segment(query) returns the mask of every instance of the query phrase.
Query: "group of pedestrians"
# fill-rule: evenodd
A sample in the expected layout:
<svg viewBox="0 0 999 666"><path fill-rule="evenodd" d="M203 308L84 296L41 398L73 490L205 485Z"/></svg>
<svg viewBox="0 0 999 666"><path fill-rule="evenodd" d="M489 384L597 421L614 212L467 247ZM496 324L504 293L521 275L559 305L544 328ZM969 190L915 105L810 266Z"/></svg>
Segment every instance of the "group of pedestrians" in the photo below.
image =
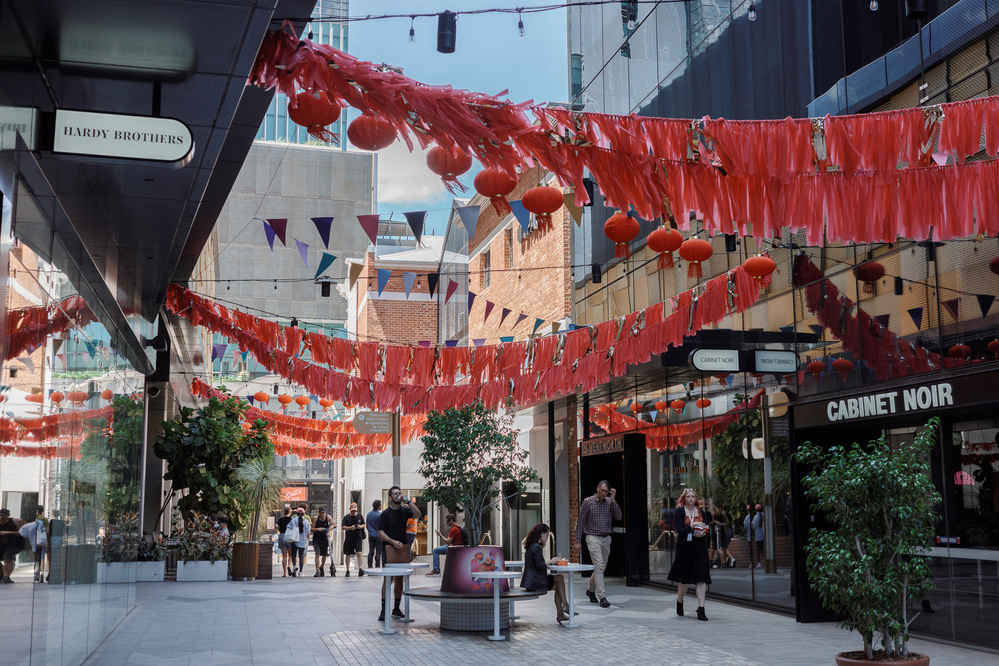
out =
<svg viewBox="0 0 999 666"><path fill-rule="evenodd" d="M34 555L34 583L49 582L51 556L49 550L50 521L44 516L44 509L40 504L36 510L35 520L24 521L12 519L9 508L0 508L0 560L2 560L2 572L0 572L0 584L13 584L11 576L14 570L18 554L26 548Z"/></svg>
<svg viewBox="0 0 999 666"><path fill-rule="evenodd" d="M282 517L277 520L278 546L281 553L283 577L302 577L305 570L308 544L311 539L315 557L315 572L313 577L325 577L327 572L326 564L329 560L329 576L336 577L336 564L330 558L331 534L337 527L336 521L326 513L325 508L320 508L314 520L307 513L308 505L302 502L293 513L291 507L285 507ZM368 569L373 565L381 566L384 550L373 543L377 536L378 522L381 512L381 500L374 500L372 511L367 514L367 519L358 513L357 503L351 503L349 513L343 517L340 526L344 535L343 547L345 578L350 576L350 560L354 555L358 577L366 575L362 564L365 534L369 539Z"/></svg>

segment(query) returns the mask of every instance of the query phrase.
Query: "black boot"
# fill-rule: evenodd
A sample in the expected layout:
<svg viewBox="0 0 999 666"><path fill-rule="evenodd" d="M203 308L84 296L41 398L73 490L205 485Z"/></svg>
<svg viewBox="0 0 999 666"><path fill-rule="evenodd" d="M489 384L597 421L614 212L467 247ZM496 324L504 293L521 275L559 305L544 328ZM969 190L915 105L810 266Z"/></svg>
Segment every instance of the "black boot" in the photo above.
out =
<svg viewBox="0 0 999 666"><path fill-rule="evenodd" d="M380 613L378 617L378 621L384 621L385 617L385 605L384 600L382 600L381 605L381 609Z"/></svg>
<svg viewBox="0 0 999 666"><path fill-rule="evenodd" d="M330 570L330 576L332 577L336 577L336 570L335 565L331 565Z"/></svg>
<svg viewBox="0 0 999 666"><path fill-rule="evenodd" d="M676 613L677 615L682 617L684 614L683 602L679 599L676 603Z"/></svg>
<svg viewBox="0 0 999 666"><path fill-rule="evenodd" d="M320 577L323 575L321 569L317 569L314 575L314 577Z"/></svg>
<svg viewBox="0 0 999 666"><path fill-rule="evenodd" d="M401 618L406 617L400 607L400 604L398 600L396 600L396 604L392 611L392 616L397 618Z"/></svg>
<svg viewBox="0 0 999 666"><path fill-rule="evenodd" d="M705 614L704 607L702 606L697 608L697 619L703 621L708 621L708 619Z"/></svg>

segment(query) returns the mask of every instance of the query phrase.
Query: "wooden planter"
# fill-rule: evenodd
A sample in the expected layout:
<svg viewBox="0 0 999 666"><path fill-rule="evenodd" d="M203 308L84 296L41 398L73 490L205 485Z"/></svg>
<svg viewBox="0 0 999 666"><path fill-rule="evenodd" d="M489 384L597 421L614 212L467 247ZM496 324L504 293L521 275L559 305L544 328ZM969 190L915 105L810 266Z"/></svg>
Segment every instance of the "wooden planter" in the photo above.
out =
<svg viewBox="0 0 999 666"><path fill-rule="evenodd" d="M273 576L273 563L274 559L273 544L265 542L258 544L259 548L257 569L256 580L271 580Z"/></svg>
<svg viewBox="0 0 999 666"><path fill-rule="evenodd" d="M870 661L864 658L853 658L859 653L853 652L835 654L835 661L838 666L871 666L876 664L876 666L929 666L930 660L929 656L913 652L909 655L915 658L903 661L897 660L882 660ZM859 652L860 656L863 657L863 652ZM877 651L874 656L877 657Z"/></svg>
<svg viewBox="0 0 999 666"><path fill-rule="evenodd" d="M259 563L259 542L237 542L233 544L232 565L232 580L245 582L255 580L258 571Z"/></svg>

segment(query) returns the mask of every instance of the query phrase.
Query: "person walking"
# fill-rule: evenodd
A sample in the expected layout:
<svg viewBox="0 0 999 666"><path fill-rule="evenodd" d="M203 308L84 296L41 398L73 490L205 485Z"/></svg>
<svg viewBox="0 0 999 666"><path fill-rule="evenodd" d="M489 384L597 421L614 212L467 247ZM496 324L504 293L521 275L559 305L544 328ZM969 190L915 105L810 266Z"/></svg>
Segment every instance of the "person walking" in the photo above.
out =
<svg viewBox="0 0 999 666"><path fill-rule="evenodd" d="M532 527L525 540L526 549L524 557L524 569L520 587L533 592L542 592L554 590L554 602L556 606L556 620L559 624L568 619L569 609L565 589L564 577L560 574L547 574L547 566L557 564L559 558L555 557L545 561L543 555L544 544L548 542L550 534L550 529L545 523L540 523Z"/></svg>
<svg viewBox="0 0 999 666"><path fill-rule="evenodd" d="M731 519L723 502L717 502L713 514L714 544L714 552L711 557L712 568L729 567L734 567L736 561L729 553L728 548L732 535Z"/></svg>
<svg viewBox="0 0 999 666"><path fill-rule="evenodd" d="M379 537L385 545L385 563L410 563L410 547L406 538L406 524L410 518L419 519L422 515L416 504L403 494L399 486L394 486L389 489L389 505L379 518ZM403 576L391 578L394 582L394 607L391 614L398 618L405 617L400 607L403 588ZM382 582L382 606L378 621L384 621L385 609L384 604L386 579Z"/></svg>
<svg viewBox="0 0 999 666"><path fill-rule="evenodd" d="M291 544L285 538L285 531L288 525L291 521L291 508L286 506L283 511L283 516L277 520L276 525L278 536L278 543L281 554L283 577L287 577L292 575L291 565L289 562L289 558L291 550Z"/></svg>
<svg viewBox="0 0 999 666"><path fill-rule="evenodd" d="M11 517L10 509L0 507L0 557L3 563L2 577L0 577L0 583L8 584L13 583L11 576L15 568L17 555L22 549L22 541L17 523Z"/></svg>
<svg viewBox="0 0 999 666"><path fill-rule="evenodd" d="M290 575L294 577L301 577L305 561L305 554L308 543L309 535L312 530L312 524L305 512L305 508L299 507L289 523L285 533L285 538L290 544L290 557L292 568ZM296 557L299 563L295 566Z"/></svg>
<svg viewBox="0 0 999 666"><path fill-rule="evenodd" d="M324 508L320 508L313 526L313 545L316 561L316 570L314 577L325 577L325 564L329 556L330 542L329 534L331 530L336 529L336 524L326 512ZM330 565L330 576L335 577L336 573L335 564L331 560Z"/></svg>
<svg viewBox="0 0 999 666"><path fill-rule="evenodd" d="M755 504L755 514L751 514L751 507L747 504L746 509L747 513L744 519L744 527L750 553L750 568L762 568L762 560L764 557L764 529L762 509L761 504ZM755 543L755 565L753 560L754 541Z"/></svg>
<svg viewBox="0 0 999 666"><path fill-rule="evenodd" d="M40 583L43 582L48 582L49 576L51 556L51 543L50 522L44 515L44 506L38 505L36 511L36 521L41 523L40 527L41 533L46 539L36 548L35 555L35 581Z"/></svg>
<svg viewBox="0 0 999 666"><path fill-rule="evenodd" d="M584 537L594 568L586 594L592 603L598 603L605 608L611 605L606 598L604 582L604 572L610 555L612 520L620 520L622 516L621 508L615 501L616 489L610 488L607 481L603 480L598 483L595 494L582 501L579 512L574 549L575 554L580 553Z"/></svg>
<svg viewBox="0 0 999 666"><path fill-rule="evenodd" d="M375 499L372 504L372 510L367 513L365 517L365 522L368 539L368 567L381 567L384 561L384 545L378 535L378 523L381 512L382 501Z"/></svg>
<svg viewBox="0 0 999 666"><path fill-rule="evenodd" d="M454 514L448 514L445 519L448 530L447 537L437 529L437 534L445 543L433 549L433 568L426 576L441 576L440 563L440 555L447 554L449 547L465 545L463 542L461 529L457 524Z"/></svg>
<svg viewBox="0 0 999 666"><path fill-rule="evenodd" d="M362 565L363 548L365 529L364 518L358 514L358 508L356 503L350 503L349 514L345 515L341 522L341 526L344 534L343 553L346 571L345 577L350 577L350 565L351 555L355 556L359 577L364 577L364 572Z"/></svg>
<svg viewBox="0 0 999 666"><path fill-rule="evenodd" d="M678 498L673 514L673 526L677 536L676 555L667 578L677 584L678 593L676 612L679 617L684 615L683 604L688 584L695 584L698 604L697 620L708 621L704 609L707 585L711 583L708 553L709 526L712 521L710 513L705 509L698 508L696 491L687 487Z"/></svg>

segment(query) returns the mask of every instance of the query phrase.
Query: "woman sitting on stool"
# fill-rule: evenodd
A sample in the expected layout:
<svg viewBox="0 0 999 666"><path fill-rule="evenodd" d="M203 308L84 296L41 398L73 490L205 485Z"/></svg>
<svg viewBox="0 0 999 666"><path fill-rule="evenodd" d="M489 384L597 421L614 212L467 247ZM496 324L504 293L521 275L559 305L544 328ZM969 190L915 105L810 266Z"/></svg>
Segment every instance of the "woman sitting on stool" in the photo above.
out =
<svg viewBox="0 0 999 666"><path fill-rule="evenodd" d="M543 544L547 543L550 533L550 529L544 522L533 526L525 540L524 570L521 585L525 589L532 592L542 592L555 590L554 601L557 611L556 621L560 624L568 618L568 606L566 598L564 578L561 574L547 574L547 565L555 565L559 558L555 557L545 562L543 555Z"/></svg>

